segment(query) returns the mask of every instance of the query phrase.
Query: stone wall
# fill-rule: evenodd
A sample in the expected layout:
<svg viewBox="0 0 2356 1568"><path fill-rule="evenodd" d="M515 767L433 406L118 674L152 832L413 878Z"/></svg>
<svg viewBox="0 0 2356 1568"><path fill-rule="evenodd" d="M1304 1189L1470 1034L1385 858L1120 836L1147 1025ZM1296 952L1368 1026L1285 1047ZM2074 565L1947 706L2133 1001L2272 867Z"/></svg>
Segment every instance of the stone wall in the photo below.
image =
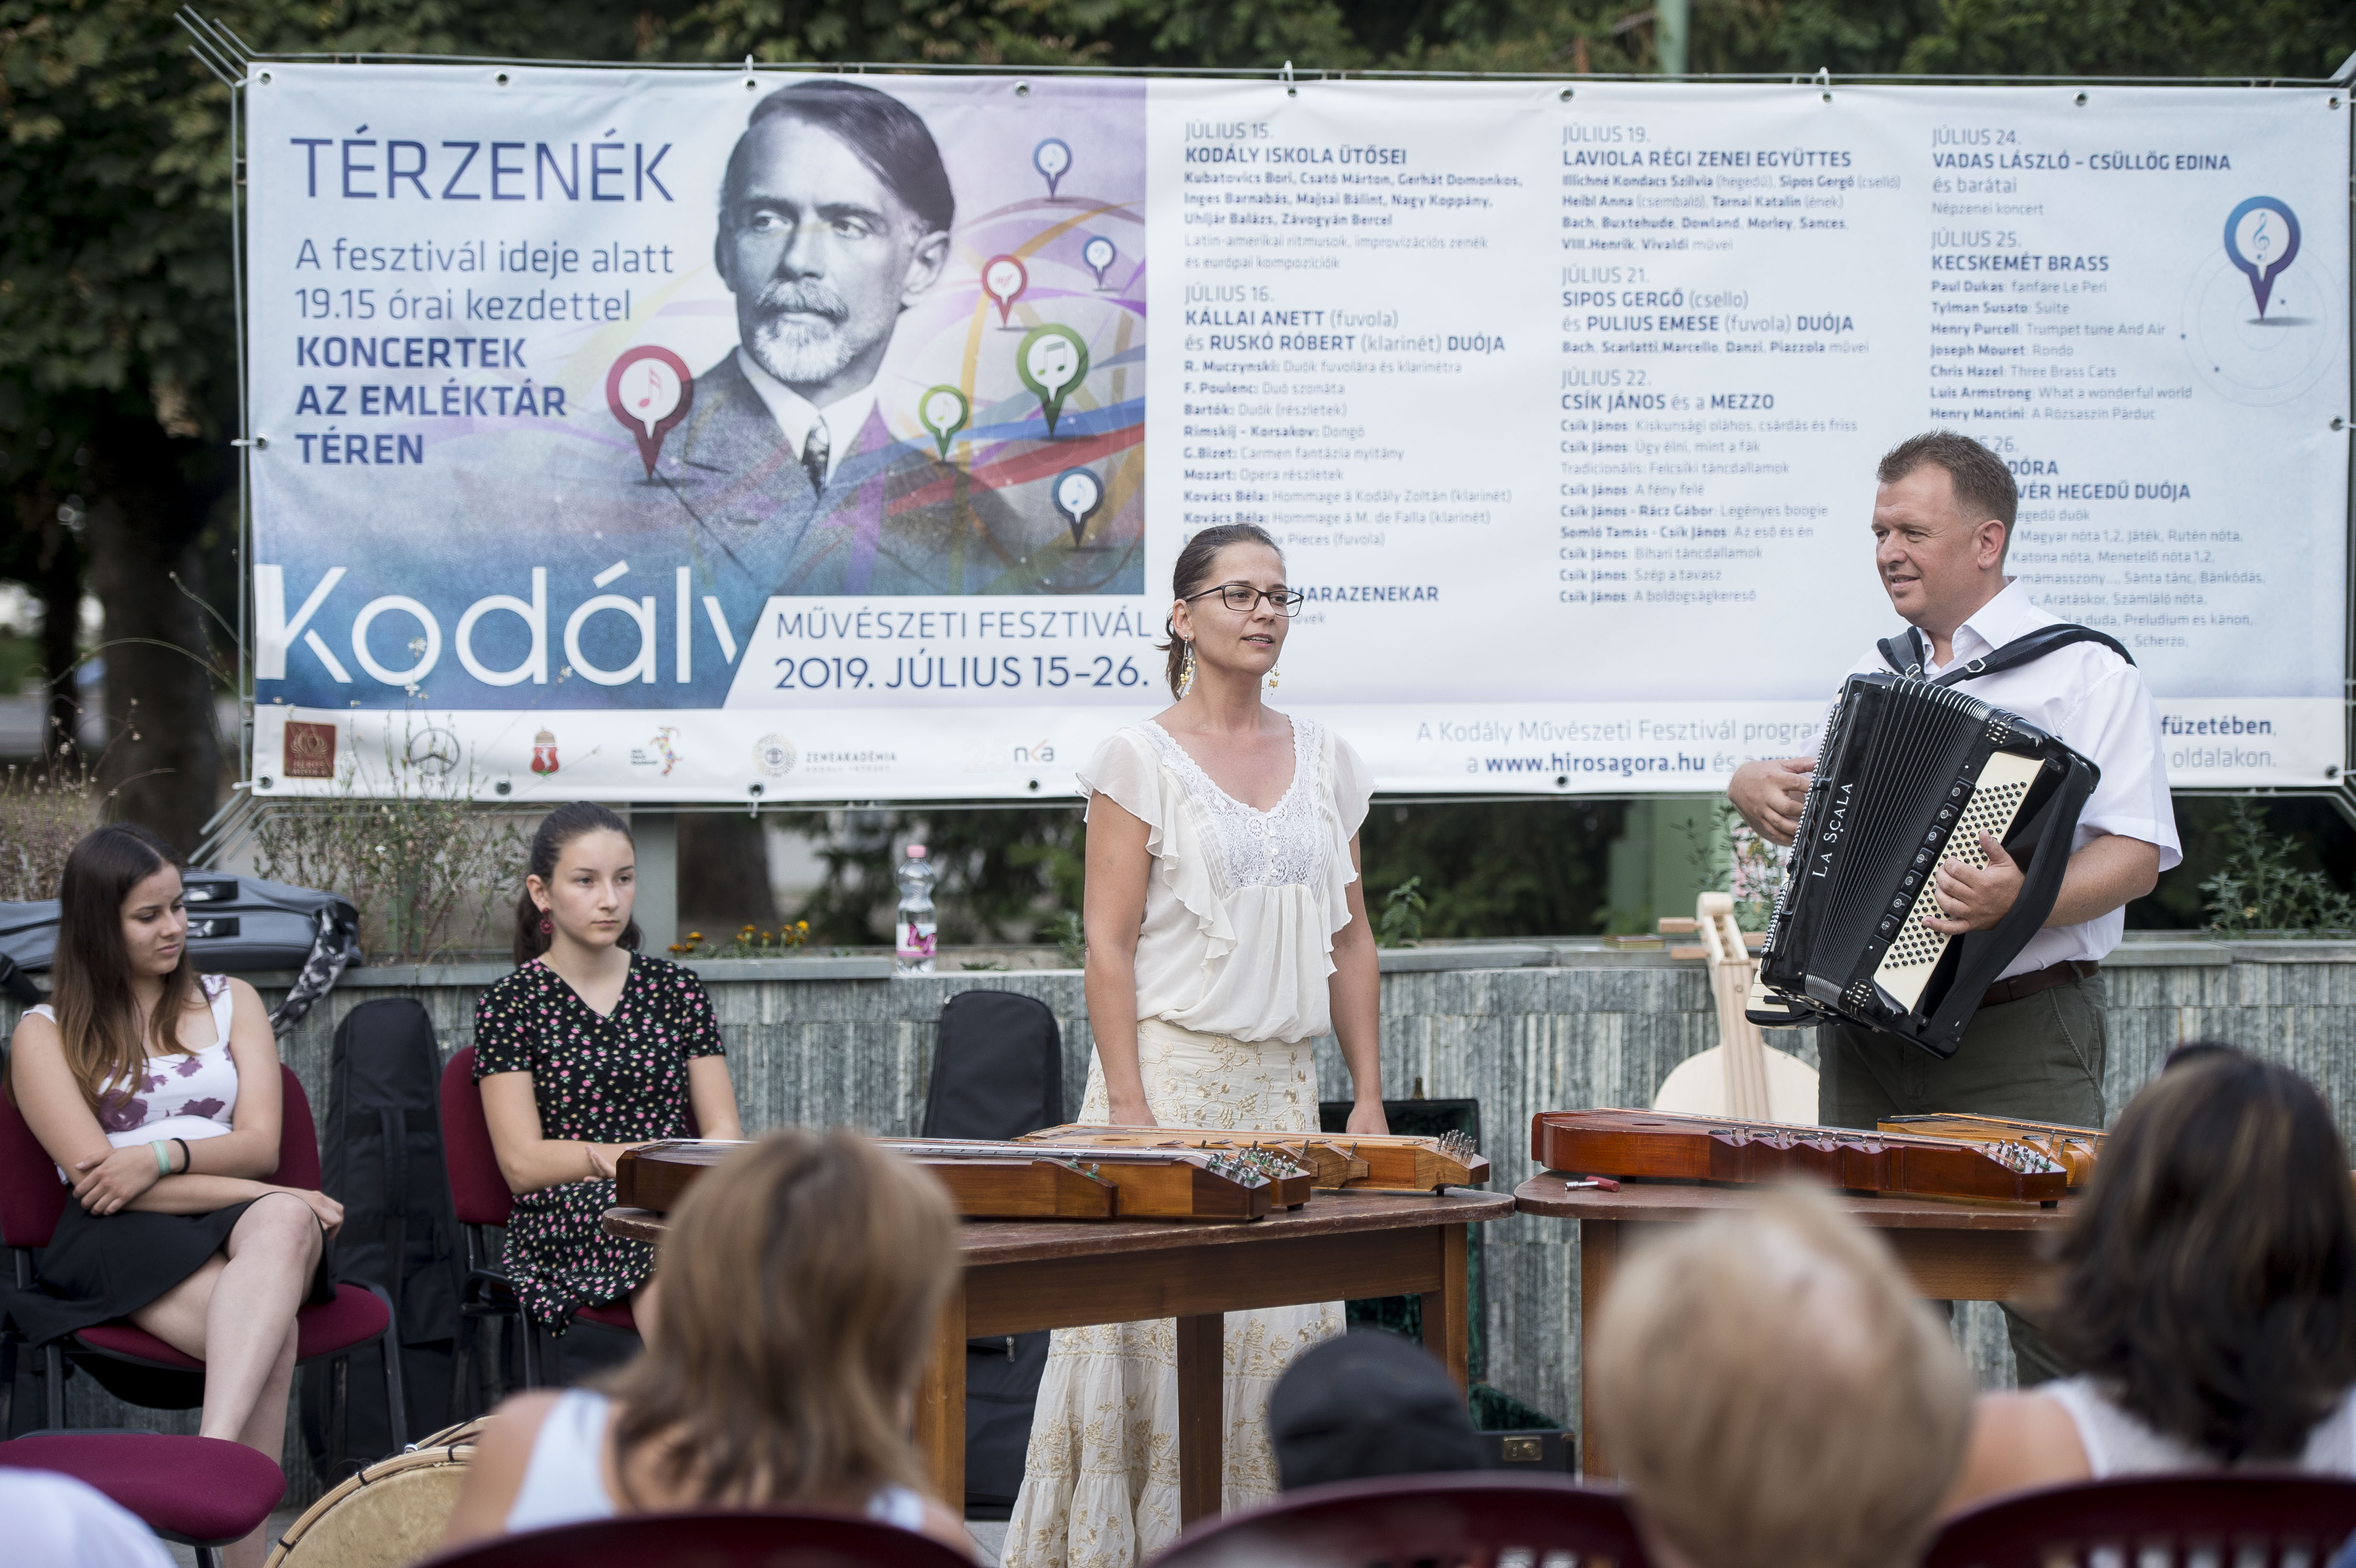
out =
<svg viewBox="0 0 2356 1568"><path fill-rule="evenodd" d="M1477 1098L1498 1188L1508 1189L1528 1174L1527 1120L1537 1110L1645 1104L1677 1062L1716 1042L1716 1024L1701 965L1590 938L1547 944L1490 944L1386 953L1382 987L1385 1093L1404 1098L1419 1080L1431 1098ZM701 964L726 1038L748 1131L787 1124L844 1125L881 1135L915 1133L921 1119L938 1014L946 998L967 988L1014 989L1046 1000L1064 1029L1067 1108L1077 1111L1090 1046L1077 971L981 972L894 979L884 958L810 958ZM2320 1085L2347 1131L2356 1123L2356 944L2135 940L2105 965L2111 999L2105 1100L2113 1115L2178 1041L2219 1038L2297 1067ZM1487 1381L1572 1424L1579 1407L1577 1247L1568 1222L1518 1218L1486 1227ZM431 1013L445 1055L471 1042L474 1000L503 968L472 965L434 970L356 970L281 1046L323 1113L334 1029L352 1007L382 996L414 996ZM1965 1310L1958 1328L1986 1383L2008 1384L2012 1370L1995 1311ZM192 1419L124 1412L76 1379L75 1424L144 1421L192 1429ZM1321 1093L1344 1099L1348 1078L1329 1041L1320 1051ZM1793 1033L1775 1041L1814 1061L1813 1040ZM263 976L262 993L273 1001L285 982ZM308 1485L307 1466L289 1466L298 1491ZM14 1027L14 1010L0 1004L0 1027Z"/></svg>

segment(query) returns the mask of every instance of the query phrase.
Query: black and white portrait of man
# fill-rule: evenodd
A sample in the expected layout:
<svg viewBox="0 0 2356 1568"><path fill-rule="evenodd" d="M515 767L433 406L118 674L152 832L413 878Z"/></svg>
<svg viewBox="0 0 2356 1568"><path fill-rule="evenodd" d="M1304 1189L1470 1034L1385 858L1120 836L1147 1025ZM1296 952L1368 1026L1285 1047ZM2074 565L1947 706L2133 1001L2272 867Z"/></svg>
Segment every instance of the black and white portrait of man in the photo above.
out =
<svg viewBox="0 0 2356 1568"><path fill-rule="evenodd" d="M937 459L929 443L896 439L878 401L877 379L903 314L937 283L949 261L956 201L939 150L923 120L895 97L853 81L830 79L795 82L759 100L726 165L713 259L734 298L740 344L725 358L697 374L691 412L667 443L648 485L681 510L713 575L741 596L864 593L920 595L1042 589L1005 579L1059 532L1052 513L1027 526L1006 498Z"/></svg>

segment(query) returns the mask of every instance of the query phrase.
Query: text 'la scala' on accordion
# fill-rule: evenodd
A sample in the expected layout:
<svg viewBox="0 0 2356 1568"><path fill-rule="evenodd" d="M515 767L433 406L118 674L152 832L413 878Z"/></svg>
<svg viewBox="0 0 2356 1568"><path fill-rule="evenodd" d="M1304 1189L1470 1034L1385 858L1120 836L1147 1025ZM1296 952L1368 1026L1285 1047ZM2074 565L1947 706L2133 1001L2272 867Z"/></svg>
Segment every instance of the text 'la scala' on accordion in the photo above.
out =
<svg viewBox="0 0 2356 1568"><path fill-rule="evenodd" d="M1749 1018L1769 1027L1835 1018L1893 1034L1944 1058L1954 1055L1982 996L2043 924L2059 893L2078 819L2099 775L2093 763L2028 721L1954 688L1905 677L1874 673L1849 676L1833 712L1805 795L1785 883L1775 904ZM1952 937L1928 928L1925 918L1941 918L1932 872L1942 859L1985 867L1982 834L1993 836L2021 868L2025 881L2016 903L1992 929Z"/></svg>

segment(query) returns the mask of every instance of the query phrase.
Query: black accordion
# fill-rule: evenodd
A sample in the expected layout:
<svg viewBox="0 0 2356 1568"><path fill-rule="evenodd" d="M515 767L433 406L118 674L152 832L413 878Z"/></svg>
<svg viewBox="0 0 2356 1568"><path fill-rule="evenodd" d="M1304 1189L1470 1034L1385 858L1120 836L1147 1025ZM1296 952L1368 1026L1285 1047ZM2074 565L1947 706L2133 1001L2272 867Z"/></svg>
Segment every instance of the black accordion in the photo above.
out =
<svg viewBox="0 0 2356 1568"><path fill-rule="evenodd" d="M1954 1055L1984 993L2044 923L2060 891L2078 818L2100 775L2090 761L2025 720L1952 688L1874 672L1848 677L1834 711L1808 786L1785 880L1762 954L1751 1019L1772 1027L1833 1018L1898 1036L1944 1059ZM1994 928L1950 938L1922 924L1939 915L1931 872L1942 859L1984 867L1981 834L1991 834L2022 867L2025 880L2019 901Z"/></svg>

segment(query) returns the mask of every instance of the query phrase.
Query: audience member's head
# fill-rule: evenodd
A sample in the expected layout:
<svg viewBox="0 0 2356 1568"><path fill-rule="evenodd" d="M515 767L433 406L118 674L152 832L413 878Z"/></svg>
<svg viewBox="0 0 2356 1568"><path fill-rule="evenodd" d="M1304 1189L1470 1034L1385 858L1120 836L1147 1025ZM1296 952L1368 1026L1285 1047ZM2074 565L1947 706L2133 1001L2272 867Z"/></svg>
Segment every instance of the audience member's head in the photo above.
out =
<svg viewBox="0 0 2356 1568"><path fill-rule="evenodd" d="M1320 1343L1296 1359L1279 1383L1268 1405L1269 1431L1283 1488L1376 1477L1475 1469L1481 1467L1479 1443L1462 1392L1440 1362L1414 1342L1387 1331L1362 1330Z"/></svg>
<svg viewBox="0 0 2356 1568"><path fill-rule="evenodd" d="M2348 1155L2320 1093L2300 1074L2225 1047L2201 1042L2177 1050L2165 1071L2131 1100L2105 1142L2083 1205L2062 1243L2048 1333L2058 1350L2152 1429L2225 1460L2292 1458L2356 1380L2356 1205Z"/></svg>
<svg viewBox="0 0 2356 1568"><path fill-rule="evenodd" d="M1757 1211L1707 1221L1645 1245L1621 1271L1601 1309L1590 1347L1590 1406L1655 1561L1680 1568L1886 1568L1915 1559L1965 1454L1974 1389L1946 1328L1913 1294L1884 1246L1814 1190L1778 1192Z"/></svg>
<svg viewBox="0 0 2356 1568"><path fill-rule="evenodd" d="M659 1303L645 1352L613 1379L616 1456L651 1443L664 1480L715 1506L812 1505L858 1509L882 1486L926 1487L905 1430L937 1317L958 1273L955 1214L940 1185L913 1164L851 1133L775 1132L722 1163L692 1187L672 1218L659 1256Z"/></svg>

